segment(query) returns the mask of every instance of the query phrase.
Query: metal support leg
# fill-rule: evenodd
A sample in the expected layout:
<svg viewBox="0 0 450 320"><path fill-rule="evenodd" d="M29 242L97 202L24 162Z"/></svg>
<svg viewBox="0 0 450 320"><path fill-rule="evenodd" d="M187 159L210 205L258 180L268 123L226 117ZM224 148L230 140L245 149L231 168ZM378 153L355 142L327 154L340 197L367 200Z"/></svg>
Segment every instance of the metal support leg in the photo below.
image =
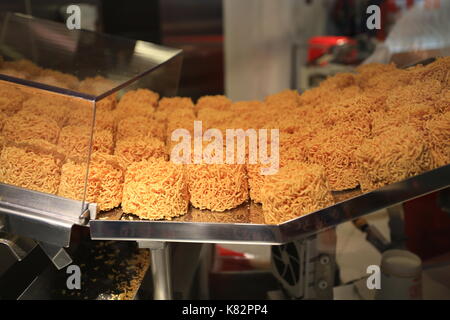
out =
<svg viewBox="0 0 450 320"><path fill-rule="evenodd" d="M272 266L274 275L280 282L289 298L302 299L333 299L333 290L336 266L336 232L334 227L306 238L298 240L284 245L272 247ZM280 296L274 293L270 293L273 297Z"/></svg>
<svg viewBox="0 0 450 320"><path fill-rule="evenodd" d="M150 266L152 274L154 290L154 300L172 300L172 291L170 257L170 250L169 243L163 242L143 242L138 242L139 248L147 248L151 250L151 266Z"/></svg>

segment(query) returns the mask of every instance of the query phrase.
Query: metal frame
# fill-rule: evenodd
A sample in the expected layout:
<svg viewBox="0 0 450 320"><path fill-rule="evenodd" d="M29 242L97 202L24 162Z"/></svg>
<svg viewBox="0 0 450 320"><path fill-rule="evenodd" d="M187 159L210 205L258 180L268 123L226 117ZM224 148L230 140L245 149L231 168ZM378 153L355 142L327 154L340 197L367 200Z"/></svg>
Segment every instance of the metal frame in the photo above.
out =
<svg viewBox="0 0 450 320"><path fill-rule="evenodd" d="M95 240L161 241L168 242L234 243L263 244L281 244L300 239L353 219L424 195L450 186L450 164L370 192L351 197L326 208L291 220L278 225L270 225L246 223L215 223L172 221L91 220L90 225L91 238ZM350 195L344 193L336 196L345 198Z"/></svg>
<svg viewBox="0 0 450 320"><path fill-rule="evenodd" d="M87 225L90 219L95 219L96 215L96 204L90 204L57 196L0 183L0 216L4 222L3 231L31 238L40 242L60 248L69 246L73 226L78 225Z"/></svg>

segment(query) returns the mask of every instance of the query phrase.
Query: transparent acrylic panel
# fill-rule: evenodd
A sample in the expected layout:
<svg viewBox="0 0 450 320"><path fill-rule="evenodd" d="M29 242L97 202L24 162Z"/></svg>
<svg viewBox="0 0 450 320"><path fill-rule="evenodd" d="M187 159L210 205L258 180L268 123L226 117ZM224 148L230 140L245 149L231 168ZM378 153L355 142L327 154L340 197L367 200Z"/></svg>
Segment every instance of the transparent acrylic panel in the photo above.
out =
<svg viewBox="0 0 450 320"><path fill-rule="evenodd" d="M182 59L179 50L167 48L144 42L124 39L82 30L68 30L65 25L10 13L1 13L0 18L0 80L5 89L0 89L0 142L15 145L31 138L43 138L46 152L58 154L54 171L36 170L46 182L52 181L58 187L48 188L37 188L29 178L26 183L4 179L0 182L82 201L80 211L85 211L87 203L97 203L99 210L108 210L120 205L122 193L124 169L114 155L117 138L117 128L121 119L144 114L150 120L144 124L146 132L160 132L159 139L164 140L165 129L159 125L153 114L159 97L176 95ZM118 110L119 100L125 93L143 88L144 96L150 95L150 101L144 100L141 110L132 97L128 107ZM19 87L25 97L17 99L17 106L11 107L8 99L13 96L11 88ZM31 112L35 116L27 122L10 120ZM27 178L32 177L35 172L30 168ZM32 147L19 145L27 150ZM4 120L8 123L5 130Z"/></svg>
<svg viewBox="0 0 450 320"><path fill-rule="evenodd" d="M132 82L173 59L180 60L180 50L159 46L148 42L131 40L83 30L70 30L63 24L4 12L0 17L0 51L5 60L16 60L25 59L30 60L40 67L65 73L71 75L63 77L48 70L42 74L34 70L25 69L15 70L10 75L54 86L74 94L90 95L99 98ZM171 69L157 72L165 78L157 83L153 81L156 90L166 95L167 86L176 89L178 84L179 60ZM101 76L110 80L102 82L93 88L84 84L81 80ZM174 91L167 94L173 95Z"/></svg>
<svg viewBox="0 0 450 320"><path fill-rule="evenodd" d="M0 80L0 145L0 182L6 184L49 194L62 196L77 200L84 201L85 185L88 168L94 112L94 101L23 85L8 81ZM81 202L76 209L80 214L85 205ZM13 62L9 64L14 66Z"/></svg>

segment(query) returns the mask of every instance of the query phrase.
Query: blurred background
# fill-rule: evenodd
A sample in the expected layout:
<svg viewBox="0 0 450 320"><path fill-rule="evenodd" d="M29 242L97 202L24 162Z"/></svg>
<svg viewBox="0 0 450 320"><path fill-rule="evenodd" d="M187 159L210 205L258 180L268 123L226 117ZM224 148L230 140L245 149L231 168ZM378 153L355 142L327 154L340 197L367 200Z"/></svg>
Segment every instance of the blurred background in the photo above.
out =
<svg viewBox="0 0 450 320"><path fill-rule="evenodd" d="M415 7L432 9L434 15L444 11L446 1L430 0L288 0L281 1L263 0L161 0L140 1L102 0L67 1L63 0L2 0L0 10L19 12L50 20L63 22L67 19L66 6L72 4L80 5L82 11L81 22L82 28L139 40L143 40L183 49L184 61L179 94L197 99L200 95L225 93L232 99L257 99L286 88L306 89L317 84L328 75L351 69L372 54L378 44L386 40L391 29L408 9ZM365 10L374 3L381 8L381 29L369 30L365 24L369 15ZM440 21L444 31L450 20L447 13ZM400 48L395 49L401 51L402 42L395 41ZM427 23L427 32L434 28Z"/></svg>

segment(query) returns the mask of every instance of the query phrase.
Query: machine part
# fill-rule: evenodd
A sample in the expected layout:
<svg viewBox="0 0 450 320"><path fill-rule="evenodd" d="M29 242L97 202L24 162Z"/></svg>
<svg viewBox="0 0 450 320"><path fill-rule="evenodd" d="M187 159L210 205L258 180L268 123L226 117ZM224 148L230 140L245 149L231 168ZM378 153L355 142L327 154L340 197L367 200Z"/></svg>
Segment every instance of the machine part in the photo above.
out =
<svg viewBox="0 0 450 320"><path fill-rule="evenodd" d="M287 297L298 299L333 299L333 288L335 272L335 259L336 233L334 227L315 235L283 245L272 247L272 266L273 274L281 284Z"/></svg>
<svg viewBox="0 0 450 320"><path fill-rule="evenodd" d="M50 261L42 250L40 246L36 245L21 261L17 261L13 264L2 274L0 274L0 300L14 300L19 298L20 296L50 264ZM1 251L1 245L0 247L0 251L2 262L3 264L5 257Z"/></svg>
<svg viewBox="0 0 450 320"><path fill-rule="evenodd" d="M336 203L329 207L316 211L277 225L267 225L261 220L263 216L260 205L246 203L226 213L230 220L222 223L195 220L191 212L180 218L169 221L145 221L122 213L118 221L118 209L111 211L112 216L110 221L109 212L99 214L98 219L90 221L90 230L92 239L99 240L158 241L169 242L232 243L265 244L282 244L306 237L342 223L435 191L447 188L450 182L450 165L444 166L364 194L357 190L333 193ZM218 213L207 211L202 217L206 219L213 217ZM233 217L238 217L239 221L233 221Z"/></svg>
<svg viewBox="0 0 450 320"><path fill-rule="evenodd" d="M80 271L80 288L69 287L67 282L74 274L67 272L71 269L64 268L58 271L50 262L46 267L19 296L18 300L132 300L136 298L145 278L150 262L150 251L146 249L138 249L136 243L132 242L93 241L85 239L75 248L70 247L73 260L72 266L78 266ZM143 298L150 298L149 294L141 292ZM49 261L47 257L43 252L44 260Z"/></svg>
<svg viewBox="0 0 450 320"><path fill-rule="evenodd" d="M151 250L151 269L153 281L154 291L154 300L171 300L173 295L172 283L171 278L171 271L170 248L169 243L164 242L138 241L139 248L147 248Z"/></svg>
<svg viewBox="0 0 450 320"><path fill-rule="evenodd" d="M36 245L36 242L30 239L6 233L0 232L0 276L13 265L17 262L22 260L33 250Z"/></svg>
<svg viewBox="0 0 450 320"><path fill-rule="evenodd" d="M353 220L353 224L362 232L366 233L366 240L374 246L379 252L383 252L391 247L391 244L375 226L371 225L363 218L360 218Z"/></svg>
<svg viewBox="0 0 450 320"><path fill-rule="evenodd" d="M405 226L403 204L399 204L394 206L387 208L387 210L389 217L389 225L391 242L390 249L405 249L406 244Z"/></svg>
<svg viewBox="0 0 450 320"><path fill-rule="evenodd" d="M71 264L72 263L72 259L67 252L63 248L50 244L40 242L39 245L49 258L57 269L59 270Z"/></svg>
<svg viewBox="0 0 450 320"><path fill-rule="evenodd" d="M84 212L89 212L90 218L95 218L96 214L96 204L85 204L87 209L82 212L83 202L43 193L0 183L0 217L2 217L4 222L4 231L34 239L38 241L62 247L69 247L72 228L75 225L87 225L88 218L80 218Z"/></svg>

